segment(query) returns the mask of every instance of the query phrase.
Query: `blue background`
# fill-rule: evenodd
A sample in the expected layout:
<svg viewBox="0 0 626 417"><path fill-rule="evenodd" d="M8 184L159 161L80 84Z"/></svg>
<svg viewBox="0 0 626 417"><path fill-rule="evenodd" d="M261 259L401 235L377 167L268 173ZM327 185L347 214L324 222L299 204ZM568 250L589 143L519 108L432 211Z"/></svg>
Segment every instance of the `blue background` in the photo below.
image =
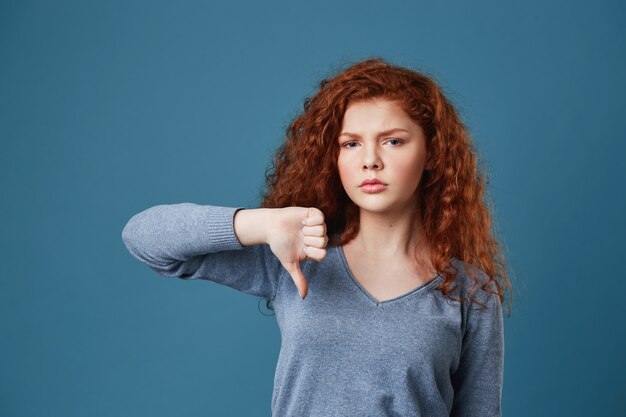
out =
<svg viewBox="0 0 626 417"><path fill-rule="evenodd" d="M626 10L623 2L526 1L522 2L349 1L197 2L120 1L116 2L39 2L0 1L0 179L1 183L0 406L1 416L269 416L273 377L281 338L274 318L253 297L208 281L185 281L160 277L130 256L120 239L123 226L133 214L154 205L189 201L201 204L258 207L264 174L290 120L300 112L304 98L313 94L320 80L353 61L376 55L432 75L459 109L490 172L490 189L516 292L511 317L505 317L506 354L503 411L505 416L614 416L626 412L623 250L625 199L624 174L626 87Z"/></svg>

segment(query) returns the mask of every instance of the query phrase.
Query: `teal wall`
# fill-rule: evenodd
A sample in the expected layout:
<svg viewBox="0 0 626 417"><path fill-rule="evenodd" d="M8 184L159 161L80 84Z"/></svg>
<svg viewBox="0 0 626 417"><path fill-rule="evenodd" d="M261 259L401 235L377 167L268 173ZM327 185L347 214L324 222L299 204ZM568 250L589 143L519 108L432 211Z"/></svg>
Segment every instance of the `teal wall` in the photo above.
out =
<svg viewBox="0 0 626 417"><path fill-rule="evenodd" d="M626 89L626 9L623 2L539 1L510 2L412 1L249 1L243 2L69 1L43 2L1 0L0 4L0 258L0 416L269 416L273 377L281 339L273 316L264 316L258 299L208 281L185 281L160 277L130 256L120 239L123 226L132 215L152 205L182 202L257 207L265 171L289 121L300 111L304 98L313 93L319 80L347 63L376 55L434 75L458 108L491 172L490 188L516 291L511 317L505 317L506 352L503 409L505 416L613 416L626 413L624 294L626 290L623 268L625 220L624 174Z"/></svg>

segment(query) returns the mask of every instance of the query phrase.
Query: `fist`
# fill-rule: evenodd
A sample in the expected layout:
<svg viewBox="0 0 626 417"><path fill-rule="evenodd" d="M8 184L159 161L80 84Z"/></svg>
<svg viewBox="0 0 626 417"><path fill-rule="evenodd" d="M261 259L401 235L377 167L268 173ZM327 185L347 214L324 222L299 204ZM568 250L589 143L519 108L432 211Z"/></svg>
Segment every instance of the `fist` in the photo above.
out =
<svg viewBox="0 0 626 417"><path fill-rule="evenodd" d="M267 240L271 250L291 277L302 299L306 298L308 290L307 282L300 268L299 262L308 258L320 262L326 255L326 248L328 241L326 226L323 213L319 209L312 207L287 207L276 209L272 214Z"/></svg>

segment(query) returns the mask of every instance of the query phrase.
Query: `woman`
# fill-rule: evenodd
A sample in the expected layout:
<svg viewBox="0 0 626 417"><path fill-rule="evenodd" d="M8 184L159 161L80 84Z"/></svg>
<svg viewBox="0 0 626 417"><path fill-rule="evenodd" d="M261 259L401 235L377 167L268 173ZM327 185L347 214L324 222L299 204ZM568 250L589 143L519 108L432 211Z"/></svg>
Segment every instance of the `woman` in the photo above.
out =
<svg viewBox="0 0 626 417"><path fill-rule="evenodd" d="M185 203L152 207L132 217L121 234L130 253L164 276L207 279L268 300L275 310L282 341L275 377L271 407L273 416L500 416L504 358L504 339L501 303L510 284L499 245L491 231L491 216L486 204L483 174L477 170L477 159L466 130L449 101L429 77L378 59L367 59L322 82L315 96L305 99L304 110L291 124L267 180L268 188L260 208L225 207Z"/></svg>

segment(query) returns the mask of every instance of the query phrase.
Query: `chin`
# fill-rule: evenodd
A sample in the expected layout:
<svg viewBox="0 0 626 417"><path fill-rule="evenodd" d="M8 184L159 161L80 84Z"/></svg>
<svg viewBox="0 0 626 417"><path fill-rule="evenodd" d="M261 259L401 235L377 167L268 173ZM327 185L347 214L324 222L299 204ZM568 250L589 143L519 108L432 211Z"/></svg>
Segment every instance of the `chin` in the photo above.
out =
<svg viewBox="0 0 626 417"><path fill-rule="evenodd" d="M352 200L359 208L361 210L373 213L377 213L381 214L385 213L401 211L408 209L409 206L412 206L409 201L404 201L404 202L389 198L389 196L377 195L373 195L366 198L357 198Z"/></svg>
<svg viewBox="0 0 626 417"><path fill-rule="evenodd" d="M362 210L375 213L382 213L387 212L393 209L393 206L388 203L384 202L374 202L370 201L368 202L364 202L354 201L361 211Z"/></svg>

